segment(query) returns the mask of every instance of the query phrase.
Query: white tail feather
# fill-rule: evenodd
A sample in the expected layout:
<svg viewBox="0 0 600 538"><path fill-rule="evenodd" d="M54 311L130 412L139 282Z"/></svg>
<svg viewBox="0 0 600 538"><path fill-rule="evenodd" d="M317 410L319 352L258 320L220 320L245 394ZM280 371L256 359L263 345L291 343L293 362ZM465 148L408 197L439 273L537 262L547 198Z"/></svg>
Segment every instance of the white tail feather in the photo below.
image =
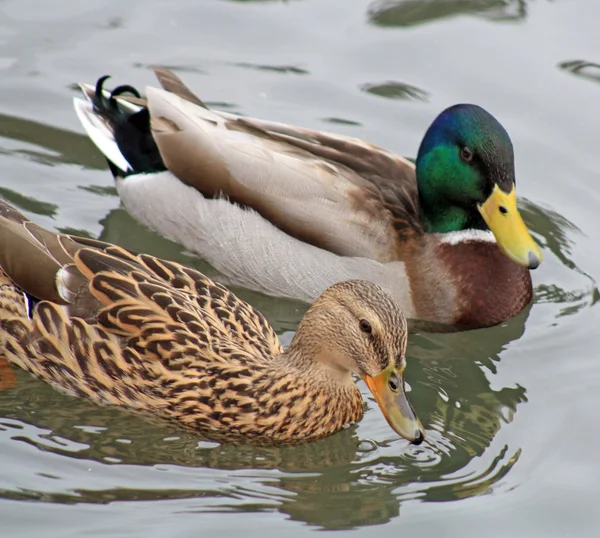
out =
<svg viewBox="0 0 600 538"><path fill-rule="evenodd" d="M114 134L109 124L93 110L93 105L89 102L75 97L73 101L76 113L87 134L93 142L106 158L118 168L125 173L131 173L133 169L121 152L114 138Z"/></svg>

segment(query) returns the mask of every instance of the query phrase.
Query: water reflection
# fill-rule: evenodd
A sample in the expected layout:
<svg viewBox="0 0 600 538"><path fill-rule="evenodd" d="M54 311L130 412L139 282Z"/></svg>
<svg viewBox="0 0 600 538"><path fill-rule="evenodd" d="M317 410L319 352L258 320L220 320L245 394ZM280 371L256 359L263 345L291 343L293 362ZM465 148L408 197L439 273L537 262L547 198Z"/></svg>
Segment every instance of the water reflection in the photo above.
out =
<svg viewBox="0 0 600 538"><path fill-rule="evenodd" d="M525 221L543 247L544 251L552 253L562 266L567 268L580 277L581 284L579 288L564 289L552 282L537 284L534 290L534 303L557 303L564 306L556 313L556 318L575 313L585 307L590 307L597 303L600 297L600 293L593 277L575 264L571 257L571 253L574 243L570 236L582 233L578 227L550 208L543 208L527 200L521 200L520 205Z"/></svg>
<svg viewBox="0 0 600 538"><path fill-rule="evenodd" d="M23 210L33 212L39 215L50 216L54 216L58 210L58 206L54 204L45 202L42 201L30 196L25 196L11 189L0 187L0 197L12 204L17 206Z"/></svg>
<svg viewBox="0 0 600 538"><path fill-rule="evenodd" d="M573 223L552 209L547 207L543 208L526 199L521 199L519 203L520 208L524 214L524 218L529 227L536 233L536 237L542 245L544 249L548 249L559 259L561 263L571 269L577 268L574 263L570 258L573 241L569 236L574 233L581 234L581 230Z"/></svg>
<svg viewBox="0 0 600 538"><path fill-rule="evenodd" d="M472 15L492 21L513 21L524 20L527 15L527 0L377 0L370 5L368 11L369 21L373 24L384 27L408 27L432 22L441 19L464 15Z"/></svg>
<svg viewBox="0 0 600 538"><path fill-rule="evenodd" d="M228 0L226 1L237 3L269 3L274 2L272 3L278 2L285 3L289 3L292 1L299 1L297 0Z"/></svg>
<svg viewBox="0 0 600 538"><path fill-rule="evenodd" d="M570 61L565 61L558 64L559 68L569 72L579 77L596 82L600 82L600 64L583 60L568 60Z"/></svg>
<svg viewBox="0 0 600 538"><path fill-rule="evenodd" d="M75 164L94 169L105 169L107 163L102 156L95 155L90 149L94 147L89 140L79 134L45 124L18 117L0 114L0 137L14 140L33 145L32 149L25 149L9 152L46 165L67 164ZM4 149L2 153L10 153ZM42 147L46 151L41 151Z"/></svg>
<svg viewBox="0 0 600 538"><path fill-rule="evenodd" d="M498 327L477 331L483 338L476 338L473 332L434 335L426 333L413 335L409 341L408 360L412 366L409 379L413 390L410 396L414 406L419 410L422 406L429 410L428 424L444 437L438 442L452 452L451 465L443 458L436 464L436 472L449 473L466 466L473 457L480 456L490 445L503 424L511 423L519 405L527 401L525 388L515 381L514 386L494 390L490 386L490 381L496 373L499 366L501 353L511 342L519 339L524 332L529 308L516 317ZM419 368L414 366L415 361L419 363Z"/></svg>
<svg viewBox="0 0 600 538"><path fill-rule="evenodd" d="M386 523L400 514L400 504L394 492L396 484L375 483L360 479L349 482L346 475L337 475L318 477L287 477L281 480L280 487L295 493L299 496L289 497L282 502L280 511L287 513L294 520L301 521L325 529L351 529L359 526L376 525ZM302 497L300 503L298 497Z"/></svg>
<svg viewBox="0 0 600 538"><path fill-rule="evenodd" d="M381 83L368 83L361 86L360 89L368 93L382 97L393 99L415 100L418 101L427 102L429 95L426 91L408 84L394 81L388 81Z"/></svg>
<svg viewBox="0 0 600 538"><path fill-rule="evenodd" d="M278 66L274 65L267 65L255 64L243 62L240 62L233 65L244 68L252 69L260 71L273 72L281 74L286 74L305 75L309 74L309 71L299 67L291 65L282 65Z"/></svg>
<svg viewBox="0 0 600 538"><path fill-rule="evenodd" d="M337 117L329 117L327 118L323 118L322 121L333 124L349 126L360 126L363 125L359 122L351 120L341 118Z"/></svg>
<svg viewBox="0 0 600 538"><path fill-rule="evenodd" d="M15 386L17 381L15 373L13 369L9 363L4 359L0 359L0 391L9 389Z"/></svg>

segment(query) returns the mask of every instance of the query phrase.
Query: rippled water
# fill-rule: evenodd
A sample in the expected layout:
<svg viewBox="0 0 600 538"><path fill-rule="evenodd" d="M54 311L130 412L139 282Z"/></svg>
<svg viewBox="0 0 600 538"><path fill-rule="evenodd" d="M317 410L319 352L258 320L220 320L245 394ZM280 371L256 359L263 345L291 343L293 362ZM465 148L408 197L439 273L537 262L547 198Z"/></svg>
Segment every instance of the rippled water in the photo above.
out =
<svg viewBox="0 0 600 538"><path fill-rule="evenodd" d="M329 439L292 449L262 449L205 443L166 426L64 396L29 376L0 363L0 527L2 536L213 536L219 529L254 536L301 536L320 529L356 529L356 533L392 536L411 531L423 536L597 536L600 468L598 423L600 368L598 360L598 296L600 223L597 158L600 93L599 3L595 0L379 0L263 1L175 0L171 2L98 0L94 2L7 0L0 1L0 194L44 226L97 237L210 270L205 264L135 223L121 207L103 159L83 134L72 109L73 83L112 73L118 83L154 84L149 64L171 65L207 103L244 114L345 133L373 141L406 156L414 156L424 130L439 110L452 103L471 100L491 110L509 130L515 145L519 191L526 220L544 246L545 262L534 274L536 303L520 316L497 328L450 335L411 335L407 375L412 400L428 432L429 443L415 448L393 435L371 399L364 421ZM305 306L241 291L242 295L264 312L288 343Z"/></svg>

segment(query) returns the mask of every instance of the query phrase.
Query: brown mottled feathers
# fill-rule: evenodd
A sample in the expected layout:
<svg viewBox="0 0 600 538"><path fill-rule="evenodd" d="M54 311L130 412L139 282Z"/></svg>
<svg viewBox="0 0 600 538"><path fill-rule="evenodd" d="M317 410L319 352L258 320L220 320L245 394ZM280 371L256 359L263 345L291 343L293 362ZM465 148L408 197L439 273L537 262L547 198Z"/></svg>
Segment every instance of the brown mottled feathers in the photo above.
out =
<svg viewBox="0 0 600 538"><path fill-rule="evenodd" d="M362 398L355 384L327 391L309 376L299 376L297 367L283 361L283 349L273 329L259 312L195 270L98 241L51 233L30 222L10 206L0 200L0 355L45 381L73 395L88 397L97 402L118 405L166 418L216 439L232 441L241 439L264 443L285 443L320 438L363 416Z"/></svg>

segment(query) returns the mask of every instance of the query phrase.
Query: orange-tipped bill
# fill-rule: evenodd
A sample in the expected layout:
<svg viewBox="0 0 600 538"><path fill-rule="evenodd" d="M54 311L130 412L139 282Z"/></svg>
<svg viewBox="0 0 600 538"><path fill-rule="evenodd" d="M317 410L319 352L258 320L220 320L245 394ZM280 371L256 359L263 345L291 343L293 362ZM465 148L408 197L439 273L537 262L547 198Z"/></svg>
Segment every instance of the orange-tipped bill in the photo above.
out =
<svg viewBox="0 0 600 538"><path fill-rule="evenodd" d="M542 253L530 234L517 208L517 200L514 185L510 193L503 192L496 184L491 194L484 203L477 206L484 220L494 235L499 247L506 256L517 264L533 269L537 268L542 260Z"/></svg>
<svg viewBox="0 0 600 538"><path fill-rule="evenodd" d="M417 445L423 442L425 435L425 431L406 396L402 373L397 371L395 367L391 366L378 375L373 377L365 375L363 379L374 396L385 418L393 430L404 438Z"/></svg>

